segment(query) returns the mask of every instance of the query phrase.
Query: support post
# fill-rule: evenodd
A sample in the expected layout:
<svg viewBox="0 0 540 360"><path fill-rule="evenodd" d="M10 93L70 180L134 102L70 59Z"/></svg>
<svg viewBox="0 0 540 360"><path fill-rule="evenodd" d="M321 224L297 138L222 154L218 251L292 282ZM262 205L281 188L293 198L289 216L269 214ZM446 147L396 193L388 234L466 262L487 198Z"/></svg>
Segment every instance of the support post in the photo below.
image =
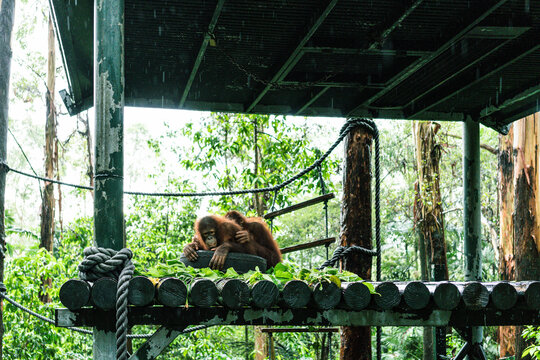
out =
<svg viewBox="0 0 540 360"><path fill-rule="evenodd" d="M96 130L95 153L94 217L94 244L99 247L111 248L117 250L125 247L123 211L123 125L124 91L124 0L114 1L94 1L94 101ZM110 329L100 329L94 328L94 340L93 353L94 359L111 360L116 359L116 345L115 332Z"/></svg>
<svg viewBox="0 0 540 360"><path fill-rule="evenodd" d="M464 147L463 156L464 206L464 242L465 264L465 281L481 281L482 273L482 261L481 256L482 252L481 233L481 212L480 171L480 147L479 122L474 120L469 115L464 123L463 130ZM472 345L477 344L481 344L483 336L483 331L482 327L472 327ZM469 360L475 360L480 359L473 354L469 354Z"/></svg>
<svg viewBox="0 0 540 360"><path fill-rule="evenodd" d="M341 232L340 237L342 246L351 246L355 245L367 248L372 248L371 187L371 149L373 137L365 127L355 127L345 138L345 153L343 191L343 201L341 219ZM371 332L370 327L342 327L340 359L345 360L353 359L358 360L371 360ZM361 254L354 254L342 263L342 268L355 273L364 279L371 279L372 258Z"/></svg>

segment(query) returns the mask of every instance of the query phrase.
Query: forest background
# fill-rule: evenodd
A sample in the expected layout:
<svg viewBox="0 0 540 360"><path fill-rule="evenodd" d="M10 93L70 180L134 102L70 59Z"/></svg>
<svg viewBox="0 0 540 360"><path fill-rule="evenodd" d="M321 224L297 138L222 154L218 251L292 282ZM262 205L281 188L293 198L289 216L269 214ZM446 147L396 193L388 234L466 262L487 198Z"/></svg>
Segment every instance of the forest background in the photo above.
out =
<svg viewBox="0 0 540 360"><path fill-rule="evenodd" d="M270 186L281 183L314 162L336 139L344 119L327 119L233 115L150 109L125 108L125 190L182 192L241 189ZM76 276L83 249L92 244L93 199L90 191L54 186L54 237L52 253L40 248L40 213L44 183L10 172L7 179L6 210L7 251L5 281L10 297L51 318L55 307L59 307L58 290L63 282ZM44 175L45 141L47 62L48 2L41 0L25 0L16 3L11 81L8 150L8 163L11 168ZM377 121L381 134L382 194L382 279L413 280L421 278L417 229L414 216L415 186L417 171L412 121ZM230 209L237 209L249 215L256 215L271 209L274 193L260 197L246 196L195 198L125 196L127 246L133 250L137 266L144 267L180 256L183 245L192 239L194 218L206 212L223 214ZM6 359L86 359L91 357L91 337L50 326L6 304L4 308L4 355ZM449 273L452 280L463 280L462 177L462 125L442 122L436 138L441 150L440 181ZM55 176L64 181L86 185L92 184L92 110L71 118L56 95ZM481 127L483 255L483 280L498 280L499 233L498 164L497 151L499 136L495 131ZM250 327L216 327L179 337L170 347L164 358L199 359L253 358L254 334ZM339 237L343 147L339 146L321 167L324 188L316 170L276 194L274 208L280 208L332 190L338 195L329 204L329 235ZM315 206L278 218L274 225L274 234L281 248L325 237L325 217L323 206ZM283 333L275 336L277 357L305 359L339 358L339 338L315 333ZM383 359L422 359L422 329L390 327L383 331ZM325 247L289 254L286 259L311 269L326 260ZM498 358L497 328L485 328L486 351L490 359ZM457 351L463 343L455 333L449 336L449 356ZM57 90L66 88L63 66L55 66ZM152 329L140 327L133 332L146 333ZM45 278L53 279L49 287L41 281ZM44 292L51 298L50 302L42 302ZM62 64L56 48L56 64ZM330 344L329 354L321 348Z"/></svg>

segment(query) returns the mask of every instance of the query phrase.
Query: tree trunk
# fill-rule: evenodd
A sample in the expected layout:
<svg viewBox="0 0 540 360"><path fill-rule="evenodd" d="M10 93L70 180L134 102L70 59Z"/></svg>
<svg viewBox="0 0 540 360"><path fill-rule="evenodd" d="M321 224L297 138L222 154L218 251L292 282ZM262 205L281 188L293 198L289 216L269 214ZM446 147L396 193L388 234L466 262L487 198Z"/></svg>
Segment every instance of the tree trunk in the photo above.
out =
<svg viewBox="0 0 540 360"><path fill-rule="evenodd" d="M447 264L443 214L441 201L440 184L440 170L441 149L435 137L441 125L433 122L415 122L413 128L418 176L416 189L415 212L414 217L419 235L419 245L422 269L422 280L432 280L437 281L448 280L448 268ZM437 328L435 350L433 344L433 329L427 326L424 330L424 353L423 357L425 360L432 359L434 350L440 355L446 355L445 344L446 333L445 328Z"/></svg>
<svg viewBox="0 0 540 360"><path fill-rule="evenodd" d="M345 137L345 153L343 191L343 200L341 222L341 232L340 237L342 246L351 246L355 245L370 249L372 248L371 189L371 154L372 136L364 127L356 127ZM371 360L371 332L370 327L342 327L340 357L344 360ZM372 257L356 254L347 258L341 265L343 269L353 272L366 280L371 278Z"/></svg>
<svg viewBox="0 0 540 360"><path fill-rule="evenodd" d="M540 202L538 198L539 179L538 172L539 120L540 114L536 113L524 119L517 121L514 126L514 141L516 157L514 164L514 187L515 191L514 202L514 216L513 220L514 230L515 272L516 280L540 280L540 263L539 259L540 243L540 223L537 216L539 212ZM521 359L521 355L526 345L520 335L522 328L518 326L516 342L516 359Z"/></svg>
<svg viewBox="0 0 540 360"><path fill-rule="evenodd" d="M15 4L15 0L0 0L0 162L7 162L7 141L8 119L9 93L10 68L12 52L11 49L11 35L13 27ZM6 174L5 168L0 167L0 282L4 283L5 239L5 196ZM3 344L4 328L2 315L3 309L3 305L0 299L0 360L3 358Z"/></svg>
<svg viewBox="0 0 540 360"><path fill-rule="evenodd" d="M49 17L48 50L47 90L46 95L47 113L45 131L45 176L50 179L54 178L54 174L55 152L54 148L56 135L56 122L54 101L55 71L55 55L54 32L51 18ZM53 247L54 229L54 212L55 208L54 189L54 184L46 181L44 188L41 209L41 236L40 247L47 249L48 251L52 251ZM40 293L40 299L44 302L50 302L50 297L45 293ZM44 288L50 287L51 283L51 279L42 279Z"/></svg>
<svg viewBox="0 0 540 360"><path fill-rule="evenodd" d="M507 136L499 136L498 174L499 188L500 237L499 250L499 272L501 280L515 280L514 239L513 215L514 203L514 166L513 143L514 140L513 129L512 125ZM498 331L499 351L501 358L515 355L516 326L501 326Z"/></svg>

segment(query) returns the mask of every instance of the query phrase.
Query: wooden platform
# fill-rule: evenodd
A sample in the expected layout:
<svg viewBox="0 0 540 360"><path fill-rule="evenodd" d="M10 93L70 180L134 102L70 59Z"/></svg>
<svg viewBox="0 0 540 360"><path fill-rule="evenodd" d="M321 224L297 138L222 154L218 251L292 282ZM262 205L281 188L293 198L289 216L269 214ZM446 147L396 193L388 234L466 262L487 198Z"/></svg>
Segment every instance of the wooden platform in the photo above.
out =
<svg viewBox="0 0 540 360"><path fill-rule="evenodd" d="M363 282L345 283L339 288L332 282L313 286L297 280L289 282L280 291L271 281L263 281L250 285L238 279L222 279L216 283L206 279L197 279L184 287L181 281L175 278L174 285L166 288L163 280L155 285L143 278L138 278L129 297L135 302L146 299L137 306L129 306L129 321L131 325L163 325L169 327L184 327L190 325L291 325L334 326L450 326L454 327L508 325L540 325L540 282L449 282L427 283L417 281L407 282L384 282L372 283L377 293L372 295ZM113 329L115 316L113 307L88 306L77 309L56 309L56 325L61 327L84 326ZM97 282L91 288L90 303L95 304L102 298L93 295ZM158 301L171 301L175 306L165 306ZM111 281L109 290L114 291L115 283ZM65 283L77 284L80 280ZM159 293L165 290L167 297ZM69 298L64 291L63 299ZM104 288L100 286L100 297Z"/></svg>

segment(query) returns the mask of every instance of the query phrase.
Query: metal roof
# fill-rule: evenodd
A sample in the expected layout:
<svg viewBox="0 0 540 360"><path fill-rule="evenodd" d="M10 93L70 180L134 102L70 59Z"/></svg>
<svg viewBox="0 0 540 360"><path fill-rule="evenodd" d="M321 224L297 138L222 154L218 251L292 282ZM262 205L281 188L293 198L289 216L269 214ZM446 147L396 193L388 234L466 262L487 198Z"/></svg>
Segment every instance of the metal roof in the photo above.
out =
<svg viewBox="0 0 540 360"><path fill-rule="evenodd" d="M125 0L125 105L250 113L290 114L312 116L354 116L378 118L431 120L462 120L468 115L504 133L507 124L539 110L540 81L540 1L534 0L238 0ZM72 115L89 107L93 104L93 0L51 0L70 87L64 97Z"/></svg>

